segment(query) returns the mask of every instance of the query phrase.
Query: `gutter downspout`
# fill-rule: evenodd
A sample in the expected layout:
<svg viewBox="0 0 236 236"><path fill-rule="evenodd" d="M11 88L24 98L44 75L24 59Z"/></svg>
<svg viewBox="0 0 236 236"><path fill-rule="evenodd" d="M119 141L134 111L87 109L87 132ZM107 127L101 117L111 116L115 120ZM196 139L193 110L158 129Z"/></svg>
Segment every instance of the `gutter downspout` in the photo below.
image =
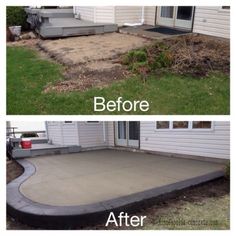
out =
<svg viewBox="0 0 236 236"><path fill-rule="evenodd" d="M136 26L140 26L144 24L144 6L142 6L141 21L140 23L124 23L124 26L132 26L132 27Z"/></svg>
<svg viewBox="0 0 236 236"><path fill-rule="evenodd" d="M193 13L192 17L192 21L191 32L193 32L194 22L195 18L195 14L196 6L194 6L193 11L192 15Z"/></svg>
<svg viewBox="0 0 236 236"><path fill-rule="evenodd" d="M106 135L105 122L103 120L103 140L105 144L106 142Z"/></svg>
<svg viewBox="0 0 236 236"><path fill-rule="evenodd" d="M157 9L158 7L156 5L155 10L155 17L154 21L155 19L154 26L158 25L157 24Z"/></svg>

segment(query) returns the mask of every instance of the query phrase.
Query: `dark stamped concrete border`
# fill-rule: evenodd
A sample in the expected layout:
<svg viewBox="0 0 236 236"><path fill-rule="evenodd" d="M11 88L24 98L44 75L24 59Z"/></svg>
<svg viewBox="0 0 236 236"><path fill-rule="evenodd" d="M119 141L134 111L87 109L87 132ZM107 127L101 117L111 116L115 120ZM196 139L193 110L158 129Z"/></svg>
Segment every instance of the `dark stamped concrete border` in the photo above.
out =
<svg viewBox="0 0 236 236"><path fill-rule="evenodd" d="M33 164L23 159L17 162L24 167L24 173L19 177L11 182L7 186L7 213L21 222L32 226L47 229L64 229L89 226L99 224L97 223L105 222L111 210L116 216L122 211L129 213L133 213L139 209L154 204L157 200L170 197L177 194L179 190L218 178L224 175L224 171L217 171L204 175L196 177L165 186L155 188L145 191L105 201L87 205L69 206L55 206L40 204L29 199L22 195L19 189L20 185L32 175L34 174L36 170Z"/></svg>

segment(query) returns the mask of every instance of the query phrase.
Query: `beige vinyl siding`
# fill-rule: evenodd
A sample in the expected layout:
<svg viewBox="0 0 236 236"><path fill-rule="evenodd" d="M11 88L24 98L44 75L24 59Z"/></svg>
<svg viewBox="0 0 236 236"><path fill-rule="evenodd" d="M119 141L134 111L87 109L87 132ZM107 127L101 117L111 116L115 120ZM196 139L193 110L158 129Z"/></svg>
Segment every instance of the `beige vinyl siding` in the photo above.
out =
<svg viewBox="0 0 236 236"><path fill-rule="evenodd" d="M211 130L199 131L201 130L188 130L184 131L176 130L168 130L164 131L156 130L156 122L141 122L140 147L143 150L181 154L216 158L229 159L230 155L230 127L229 122L213 122L213 129Z"/></svg>
<svg viewBox="0 0 236 236"><path fill-rule="evenodd" d="M144 11L144 20L145 20L144 22L145 24L155 26L155 17L156 7L154 6L145 6Z"/></svg>
<svg viewBox="0 0 236 236"><path fill-rule="evenodd" d="M96 123L78 122L78 127L79 135L80 145L82 148L97 147L107 146L108 141L107 138L107 131L106 122L105 125L105 132L106 136L105 139L106 139L104 143L103 126L103 122Z"/></svg>
<svg viewBox="0 0 236 236"><path fill-rule="evenodd" d="M195 14L193 32L198 33L200 33L214 36L226 38L230 38L230 11L221 9L221 6L213 6L215 7L209 6L197 6L195 10Z"/></svg>
<svg viewBox="0 0 236 236"><path fill-rule="evenodd" d="M74 6L74 10L76 14L80 14L80 16L82 20L86 20L94 22L95 18L94 20L94 11L95 7L91 6Z"/></svg>

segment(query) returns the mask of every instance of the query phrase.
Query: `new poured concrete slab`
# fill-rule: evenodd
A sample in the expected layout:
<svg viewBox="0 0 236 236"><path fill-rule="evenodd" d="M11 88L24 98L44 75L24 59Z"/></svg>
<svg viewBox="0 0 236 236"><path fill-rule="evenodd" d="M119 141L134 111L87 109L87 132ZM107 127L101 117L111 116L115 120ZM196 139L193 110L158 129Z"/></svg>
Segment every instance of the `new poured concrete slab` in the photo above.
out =
<svg viewBox="0 0 236 236"><path fill-rule="evenodd" d="M159 187L162 187L209 174L215 172L223 170L223 165L214 163L192 160L171 158L141 153L110 150L100 150L73 154L53 156L46 156L34 158L29 158L26 160L33 164L36 170L34 175L30 176L27 180L20 185L20 192L27 198L34 202L47 205L58 206L73 206L94 204L112 199L120 198L140 192L142 192Z"/></svg>

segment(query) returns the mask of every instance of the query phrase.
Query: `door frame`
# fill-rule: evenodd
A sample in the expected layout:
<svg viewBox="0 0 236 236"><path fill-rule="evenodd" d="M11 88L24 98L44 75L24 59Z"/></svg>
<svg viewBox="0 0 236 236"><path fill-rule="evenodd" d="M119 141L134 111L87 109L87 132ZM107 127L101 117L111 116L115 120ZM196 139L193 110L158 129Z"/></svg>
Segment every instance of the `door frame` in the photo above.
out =
<svg viewBox="0 0 236 236"><path fill-rule="evenodd" d="M130 145L129 140L129 122L133 122L131 121L124 121L122 122L126 122L126 139L123 143L122 145L122 142L120 143L117 142L118 132L118 121L115 121L114 124L114 142L115 146L130 148L140 149L140 121L135 121L138 122L139 134L138 141L138 145Z"/></svg>
<svg viewBox="0 0 236 236"><path fill-rule="evenodd" d="M193 22L194 20L195 8L196 7L192 6L192 11L191 20L183 20L177 19L177 17L178 7L181 7L179 6L172 6L174 7L173 12L173 18L169 18L161 17L161 8L165 6L159 6L157 10L157 15L155 24L157 25L164 26L172 28L183 29L190 30L192 31ZM188 24L187 23L189 24L185 26L184 24ZM166 23L165 21L166 19Z"/></svg>

